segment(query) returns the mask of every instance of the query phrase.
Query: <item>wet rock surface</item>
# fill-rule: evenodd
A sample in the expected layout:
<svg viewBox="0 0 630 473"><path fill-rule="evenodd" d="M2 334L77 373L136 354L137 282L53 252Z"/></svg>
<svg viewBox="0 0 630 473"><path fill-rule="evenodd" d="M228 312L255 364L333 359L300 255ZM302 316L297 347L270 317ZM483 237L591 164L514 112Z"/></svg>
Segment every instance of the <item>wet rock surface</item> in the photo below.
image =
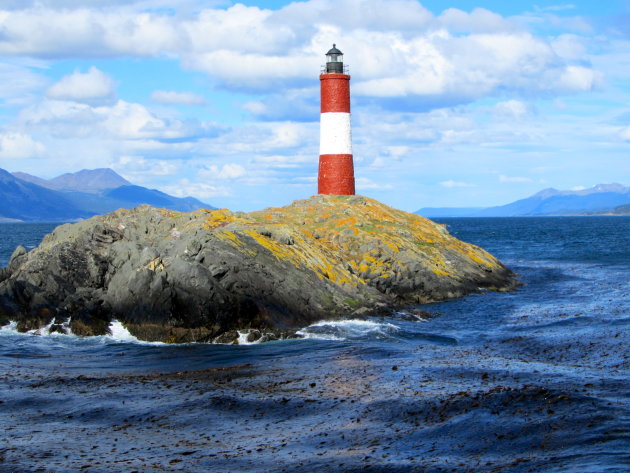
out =
<svg viewBox="0 0 630 473"><path fill-rule="evenodd" d="M112 319L120 320L138 339L172 342L211 341L227 332L242 329L291 331L318 320L351 316L363 316L411 304L452 299L481 289L506 290L515 286L514 274L484 250L451 237L444 227L419 216L397 210L362 196L318 196L283 207L248 213L234 213L224 209L181 213L144 206L131 210L122 210L70 225L61 225L31 252L17 248L8 265L0 273L0 321L17 320L22 331L52 323L59 325L68 320L74 334L103 335Z"/></svg>

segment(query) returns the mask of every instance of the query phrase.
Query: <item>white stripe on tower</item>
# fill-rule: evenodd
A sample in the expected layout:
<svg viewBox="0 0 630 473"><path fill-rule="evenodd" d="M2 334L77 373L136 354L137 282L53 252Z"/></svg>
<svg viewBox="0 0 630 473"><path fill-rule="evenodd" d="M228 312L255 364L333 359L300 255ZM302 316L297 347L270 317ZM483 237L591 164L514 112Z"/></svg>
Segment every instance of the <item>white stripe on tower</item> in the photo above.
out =
<svg viewBox="0 0 630 473"><path fill-rule="evenodd" d="M352 155L351 120L350 113L332 112L321 114L320 133L320 155L334 154L335 155Z"/></svg>

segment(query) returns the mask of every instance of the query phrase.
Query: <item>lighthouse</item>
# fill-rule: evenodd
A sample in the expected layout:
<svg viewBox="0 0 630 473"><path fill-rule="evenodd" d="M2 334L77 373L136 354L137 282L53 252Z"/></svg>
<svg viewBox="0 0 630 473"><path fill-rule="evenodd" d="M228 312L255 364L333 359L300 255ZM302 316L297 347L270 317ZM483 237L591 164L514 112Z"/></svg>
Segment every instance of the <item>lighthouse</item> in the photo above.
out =
<svg viewBox="0 0 630 473"><path fill-rule="evenodd" d="M321 108L320 125L320 150L318 180L318 194L349 195L355 195L355 185L352 146L350 112L350 75L346 74L343 63L343 54L333 43L333 48L326 53L326 63L320 75Z"/></svg>

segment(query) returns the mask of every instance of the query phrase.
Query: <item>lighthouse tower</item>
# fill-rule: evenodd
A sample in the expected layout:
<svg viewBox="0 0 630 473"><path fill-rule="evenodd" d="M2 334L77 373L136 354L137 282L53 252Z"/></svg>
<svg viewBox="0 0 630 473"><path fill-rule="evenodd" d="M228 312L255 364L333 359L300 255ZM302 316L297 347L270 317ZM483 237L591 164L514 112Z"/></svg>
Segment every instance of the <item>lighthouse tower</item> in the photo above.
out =
<svg viewBox="0 0 630 473"><path fill-rule="evenodd" d="M333 48L326 53L327 62L320 77L321 91L320 148L318 183L318 194L355 195L355 185L351 134L350 111L350 76L344 72L343 54L333 43Z"/></svg>

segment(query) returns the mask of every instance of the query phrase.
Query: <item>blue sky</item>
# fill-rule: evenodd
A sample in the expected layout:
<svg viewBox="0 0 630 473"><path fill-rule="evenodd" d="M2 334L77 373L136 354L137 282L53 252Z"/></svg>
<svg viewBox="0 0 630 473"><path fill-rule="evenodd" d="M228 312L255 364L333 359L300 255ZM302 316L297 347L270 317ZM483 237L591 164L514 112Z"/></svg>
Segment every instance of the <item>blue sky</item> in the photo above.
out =
<svg viewBox="0 0 630 473"><path fill-rule="evenodd" d="M111 167L132 182L180 196L192 195L215 206L244 210L280 205L315 194L319 135L319 67L333 41L343 50L351 74L353 140L358 192L408 211L430 206L486 206L504 204L546 188L577 189L607 182L630 183L630 0L595 1L371 0L247 1L151 0L0 0L0 167L48 178L86 168Z"/></svg>

